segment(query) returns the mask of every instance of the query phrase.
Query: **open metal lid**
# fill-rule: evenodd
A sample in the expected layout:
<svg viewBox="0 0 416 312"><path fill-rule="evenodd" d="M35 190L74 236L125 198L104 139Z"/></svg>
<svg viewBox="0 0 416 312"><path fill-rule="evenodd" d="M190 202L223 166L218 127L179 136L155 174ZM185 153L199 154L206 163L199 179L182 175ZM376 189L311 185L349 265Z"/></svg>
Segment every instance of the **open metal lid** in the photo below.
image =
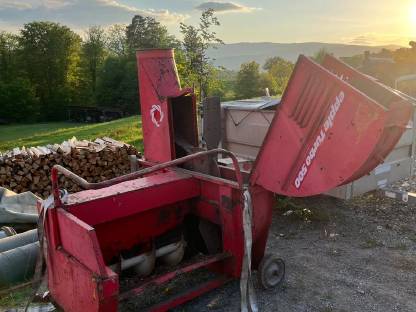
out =
<svg viewBox="0 0 416 312"><path fill-rule="evenodd" d="M289 196L310 196L323 193L333 188L358 178L372 170L388 155L400 138L412 114L412 107L404 98L335 59L327 58L323 68L306 57L300 56L283 97L278 111L271 125L252 170L250 183L259 185L272 192Z"/></svg>
<svg viewBox="0 0 416 312"><path fill-rule="evenodd" d="M253 111L262 110L268 110L266 109L273 110L279 104L280 104L281 99L279 98L263 97L264 98L254 99L250 99L240 100L225 102L221 103L221 107L228 109L233 109Z"/></svg>

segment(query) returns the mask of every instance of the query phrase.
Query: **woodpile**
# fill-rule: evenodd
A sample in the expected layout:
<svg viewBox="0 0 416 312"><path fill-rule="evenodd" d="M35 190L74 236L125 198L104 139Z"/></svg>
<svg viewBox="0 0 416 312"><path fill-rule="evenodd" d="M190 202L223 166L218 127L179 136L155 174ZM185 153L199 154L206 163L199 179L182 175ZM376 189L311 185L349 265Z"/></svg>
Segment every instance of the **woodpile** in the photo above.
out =
<svg viewBox="0 0 416 312"><path fill-rule="evenodd" d="M133 146L105 137L94 141L78 141L75 137L61 144L57 144L27 148L17 148L3 154L0 153L0 186L4 187L18 193L30 191L45 199L51 193L50 172L51 168L56 164L61 165L77 174L90 182L99 182L113 178L130 172L130 164L129 155L134 155L139 156L138 152ZM60 187L69 191L70 193L79 191L81 189L71 181L60 176Z"/></svg>

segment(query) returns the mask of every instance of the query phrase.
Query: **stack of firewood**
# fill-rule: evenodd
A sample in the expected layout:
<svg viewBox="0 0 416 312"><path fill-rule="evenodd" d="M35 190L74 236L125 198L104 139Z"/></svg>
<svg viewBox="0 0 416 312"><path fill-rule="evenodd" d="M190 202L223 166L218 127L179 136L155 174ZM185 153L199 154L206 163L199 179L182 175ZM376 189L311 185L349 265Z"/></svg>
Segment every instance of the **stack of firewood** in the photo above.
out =
<svg viewBox="0 0 416 312"><path fill-rule="evenodd" d="M50 172L52 167L56 164L61 165L77 174L90 182L99 182L113 178L130 172L130 164L129 155L134 155L139 156L138 151L132 146L106 137L101 139L96 139L94 142L85 140L79 141L75 138L59 144L27 148L16 148L11 151L1 154L0 152L0 186L7 188L17 193L30 191L45 199L51 193ZM71 181L60 175L60 187L67 189L70 193L79 191L81 189Z"/></svg>

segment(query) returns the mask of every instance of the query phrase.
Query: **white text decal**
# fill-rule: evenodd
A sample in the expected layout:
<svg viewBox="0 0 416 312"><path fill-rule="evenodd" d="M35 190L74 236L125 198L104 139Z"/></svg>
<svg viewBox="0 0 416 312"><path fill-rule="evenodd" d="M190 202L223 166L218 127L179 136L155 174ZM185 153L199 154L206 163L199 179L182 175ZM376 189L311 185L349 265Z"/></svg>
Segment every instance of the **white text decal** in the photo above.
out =
<svg viewBox="0 0 416 312"><path fill-rule="evenodd" d="M322 127L318 135L317 136L313 145L310 149L305 160L300 169L294 183L296 188L299 189L301 186L308 172L309 168L312 164L322 143L326 140L326 133L333 127L335 118L344 100L345 96L344 92L342 90L336 97L335 102L331 105L329 114Z"/></svg>

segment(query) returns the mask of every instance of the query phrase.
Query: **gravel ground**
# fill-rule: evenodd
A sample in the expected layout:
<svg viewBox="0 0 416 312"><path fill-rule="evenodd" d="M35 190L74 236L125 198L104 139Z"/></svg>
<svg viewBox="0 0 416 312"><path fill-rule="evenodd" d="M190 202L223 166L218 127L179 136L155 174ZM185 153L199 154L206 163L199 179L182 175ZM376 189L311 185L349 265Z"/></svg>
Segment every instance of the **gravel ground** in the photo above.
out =
<svg viewBox="0 0 416 312"><path fill-rule="evenodd" d="M292 214L275 209L268 244L268 251L279 254L286 261L286 281L280 288L266 291L257 289L260 311L315 312L393 311L412 312L416 311L416 207L386 198L379 193L371 193L350 201L344 201L322 196L301 200L296 200L292 203L297 207ZM176 311L239 311L239 284L234 282L211 293L201 297L181 307ZM408 185L413 185L414 181L410 181Z"/></svg>

